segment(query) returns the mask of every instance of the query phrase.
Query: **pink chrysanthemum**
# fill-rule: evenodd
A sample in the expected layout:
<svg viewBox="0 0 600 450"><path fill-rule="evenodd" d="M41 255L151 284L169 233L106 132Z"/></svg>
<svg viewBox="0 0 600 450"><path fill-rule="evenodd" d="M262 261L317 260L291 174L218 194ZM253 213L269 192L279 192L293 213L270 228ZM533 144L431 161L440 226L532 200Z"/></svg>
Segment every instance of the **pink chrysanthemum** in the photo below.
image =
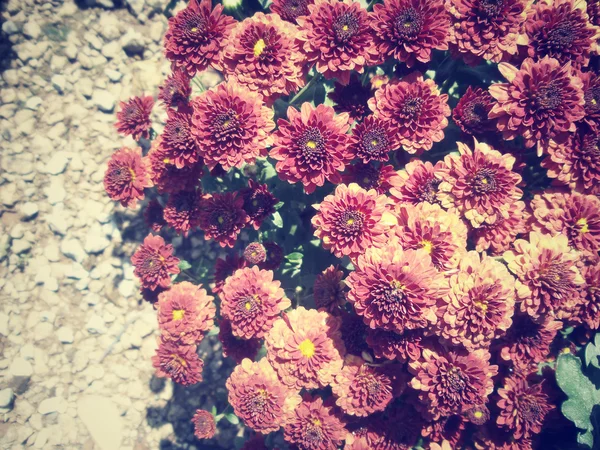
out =
<svg viewBox="0 0 600 450"><path fill-rule="evenodd" d="M148 203L144 211L144 218L146 223L150 229L156 233L159 233L163 227L167 225L164 219L163 214L163 208L161 204L155 199Z"/></svg>
<svg viewBox="0 0 600 450"><path fill-rule="evenodd" d="M243 189L239 192L244 201L243 208L248 216L251 225L257 230L260 228L264 220L270 216L275 212L275 206L278 202L278 200L270 191L266 184L260 184L249 178L248 183L248 188Z"/></svg>
<svg viewBox="0 0 600 450"><path fill-rule="evenodd" d="M150 177L150 171L146 161L142 157L142 152L140 148L132 149L125 147L113 153L108 163L104 178L104 188L108 195L112 200L119 201L123 206L133 208L137 205L137 200L144 200L144 189L154 186Z"/></svg>
<svg viewBox="0 0 600 450"><path fill-rule="evenodd" d="M321 239L323 247L329 250L337 257L349 256L353 260L370 248L375 247L383 247L388 240L387 236L392 226L396 224L396 218L386 210L389 203L387 197L377 194L374 190L366 191L354 183L347 186L343 184L336 187L334 195L327 195L320 204L314 206L318 212L311 221L315 229L314 235Z"/></svg>
<svg viewBox="0 0 600 450"><path fill-rule="evenodd" d="M194 415L191 421L194 426L194 434L197 439L210 439L215 435L216 431L216 425L214 416L208 411L204 410L198 409Z"/></svg>
<svg viewBox="0 0 600 450"><path fill-rule="evenodd" d="M503 207L495 222L492 224L485 222L480 225L480 227L470 229L470 237L475 244L477 251L482 252L487 250L492 255L500 255L505 251L509 250L516 237L520 234L526 233L531 230L527 223L529 215L525 210L525 203L522 201L517 201Z"/></svg>
<svg viewBox="0 0 600 450"><path fill-rule="evenodd" d="M203 164L201 160L192 165L187 165L182 168L177 168L173 160L168 158L165 150L162 145L162 137L158 137L152 144L152 146L146 158L149 161L150 173L151 178L159 193L176 193L185 190L190 191L200 184L199 181L202 175Z"/></svg>
<svg viewBox="0 0 600 450"><path fill-rule="evenodd" d="M198 72L202 72L210 66L220 71L219 58L228 37L236 24L235 20L229 16L222 14L223 6L218 3L213 10L210 0L190 0L189 5L175 16L169 19L169 26L164 38L165 55L176 67L186 71L190 78Z"/></svg>
<svg viewBox="0 0 600 450"><path fill-rule="evenodd" d="M357 74L353 73L350 78L350 80L346 85L338 82L334 83L334 89L326 96L334 102L334 110L338 113L348 112L350 118L350 122L359 121L371 113L368 106L368 101L372 95L371 87L364 85Z"/></svg>
<svg viewBox="0 0 600 450"><path fill-rule="evenodd" d="M219 322L219 331L218 338L221 343L223 355L225 357L231 357L239 365L243 359L247 358L251 360L255 359L262 345L261 341L258 339L242 339L233 335L231 322L225 319L221 319Z"/></svg>
<svg viewBox="0 0 600 450"><path fill-rule="evenodd" d="M117 121L115 126L120 134L127 136L131 135L134 140L139 140L142 138L148 139L151 135L149 133L152 125L150 116L154 103L152 96L144 97L132 97L126 102L120 102L120 110L117 114Z"/></svg>
<svg viewBox="0 0 600 450"><path fill-rule="evenodd" d="M191 80L185 71L175 69L172 74L167 77L163 84L159 86L159 90L158 99L162 101L166 106L171 108L178 107L183 107L188 104L188 101L191 94Z"/></svg>
<svg viewBox="0 0 600 450"><path fill-rule="evenodd" d="M319 186L323 186L326 180L336 184L342 180L340 174L352 158L347 149L349 141L348 128L348 114L344 113L336 115L333 108L321 104L314 108L310 103L304 102L300 111L290 106L287 111L288 120L278 119L278 129L274 134L274 145L270 152L270 156L277 161L276 169L280 178L291 183L302 182L306 193L311 193Z"/></svg>
<svg viewBox="0 0 600 450"><path fill-rule="evenodd" d="M243 208L243 198L235 193L228 192L224 193L207 194L203 196L200 205L199 227L204 231L205 239L208 240L213 239L219 243L221 247L233 247L241 230L248 223L248 218Z"/></svg>
<svg viewBox="0 0 600 450"><path fill-rule="evenodd" d="M313 288L313 296L316 307L319 309L323 308L331 312L343 305L346 301L345 283L343 283L344 273L336 266L331 265L316 277Z"/></svg>
<svg viewBox="0 0 600 450"><path fill-rule="evenodd" d="M185 281L174 285L168 290L159 295L158 301L155 306L157 310L159 328L164 340L177 341L185 345L197 344L203 337L205 333L213 327L216 310L213 297L208 295L201 285L197 286Z"/></svg>
<svg viewBox="0 0 600 450"><path fill-rule="evenodd" d="M282 19L291 23L295 24L298 17L309 14L308 5L313 4L314 0L274 0L270 5L270 9L273 13L277 13Z"/></svg>
<svg viewBox="0 0 600 450"><path fill-rule="evenodd" d="M377 118L387 122L397 130L399 142L406 152L413 154L419 152L430 150L435 142L440 142L444 137L444 129L448 124L447 117L451 114L447 94L441 94L435 82L431 79L423 80L422 76L411 76L402 81L388 84L376 91L374 98L369 99L369 106Z"/></svg>
<svg viewBox="0 0 600 450"><path fill-rule="evenodd" d="M373 9L371 26L373 26L376 48L383 58L394 58L405 63L410 68L418 62L427 63L431 60L431 50L448 50L449 33L451 25L450 18L445 9L443 0L386 0L381 4L376 4Z"/></svg>
<svg viewBox="0 0 600 450"><path fill-rule="evenodd" d="M581 269L581 272L586 284L584 290L584 297L583 301L577 309L576 317L580 321L590 330L596 330L600 328L600 264L596 264L594 265L586 266Z"/></svg>
<svg viewBox="0 0 600 450"><path fill-rule="evenodd" d="M398 181L390 190L390 196L399 202L404 203L410 203L414 205L425 202L433 204L440 203L439 196L439 186L446 175L447 169L442 161L438 161L435 165L428 161L425 162L419 159L415 159L405 165L404 169L398 172Z"/></svg>
<svg viewBox="0 0 600 450"><path fill-rule="evenodd" d="M303 307L298 307L276 321L266 337L267 356L283 383L292 388L299 389L303 388L312 389L325 386L332 382L334 377L342 367L345 350L341 338L339 329L341 318L332 316L325 311L307 310Z"/></svg>
<svg viewBox="0 0 600 450"><path fill-rule="evenodd" d="M172 161L178 169L188 166L194 166L200 159L200 150L192 133L192 115L189 111L179 112L172 109L167 109L168 117L161 138L161 148L165 157Z"/></svg>
<svg viewBox="0 0 600 450"><path fill-rule="evenodd" d="M140 280L142 287L154 290L160 287L165 288L169 287L171 283L170 275L180 273L178 265L180 260L173 255L173 246L165 243L162 237L149 234L130 259L134 268L134 273Z"/></svg>
<svg viewBox="0 0 600 450"><path fill-rule="evenodd" d="M170 378L176 383L186 386L192 385L202 381L203 361L197 355L195 345L184 345L160 339L156 355L152 357L153 366L156 370L156 376L164 378Z"/></svg>
<svg viewBox="0 0 600 450"><path fill-rule="evenodd" d="M261 243L257 242L253 242L247 245L243 254L244 258L249 265L259 265L265 262L267 256L265 247Z"/></svg>
<svg viewBox="0 0 600 450"><path fill-rule="evenodd" d="M581 71L576 74L582 82L585 103L584 107L585 111L584 121L588 124L590 128L596 131L600 131L600 76L596 73L592 71L586 72L581 72Z"/></svg>
<svg viewBox="0 0 600 450"><path fill-rule="evenodd" d="M201 198L202 194L200 190L198 191L183 191L169 195L169 197L163 213L166 223L171 227L179 234L186 236L192 231L199 226L200 222L201 208Z"/></svg>
<svg viewBox="0 0 600 450"><path fill-rule="evenodd" d="M346 171L342 176L342 181L346 184L356 183L362 188L366 190L374 189L379 194L385 194L394 186L400 184L400 178L392 165L374 164L373 162L366 164L360 162L355 164L346 166Z"/></svg>
<svg viewBox="0 0 600 450"><path fill-rule="evenodd" d="M386 331L378 328L374 329L369 328L366 341L369 346L373 351L374 355L378 358L392 360L397 360L401 362L406 362L412 360L418 360L421 356L422 350L427 347L424 335L424 329L407 330L403 333L399 334L392 331Z"/></svg>
<svg viewBox="0 0 600 450"><path fill-rule="evenodd" d="M464 133L477 136L496 130L495 122L489 119L488 115L492 109L495 100L488 91L478 87L474 89L469 86L452 112L452 117L454 121Z"/></svg>
<svg viewBox="0 0 600 450"><path fill-rule="evenodd" d="M350 144L350 150L355 158L359 158L365 163L372 161L389 161L389 155L392 151L396 150L399 145L397 141L395 129L387 122L368 115L364 120L356 125L352 130L352 136Z"/></svg>

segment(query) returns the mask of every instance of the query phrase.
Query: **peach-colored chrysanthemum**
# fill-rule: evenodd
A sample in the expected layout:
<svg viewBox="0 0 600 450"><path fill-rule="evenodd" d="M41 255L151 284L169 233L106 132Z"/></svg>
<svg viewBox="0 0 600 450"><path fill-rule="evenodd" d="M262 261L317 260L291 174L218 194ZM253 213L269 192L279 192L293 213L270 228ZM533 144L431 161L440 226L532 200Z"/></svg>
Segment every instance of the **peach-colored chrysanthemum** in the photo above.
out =
<svg viewBox="0 0 600 450"><path fill-rule="evenodd" d="M517 201L503 207L496 221L491 224L486 222L482 223L480 227L471 229L469 237L474 241L476 250L480 252L487 251L493 255L501 255L504 251L508 250L518 235L530 231L528 224L529 213L525 210L526 206L523 201Z"/></svg>
<svg viewBox="0 0 600 450"><path fill-rule="evenodd" d="M438 161L435 165L428 161L423 161L419 159L414 159L405 165L403 170L398 171L399 178L390 191L390 196L399 202L415 204L426 202L433 204L440 203L439 194L439 186L446 174L448 170L442 161Z"/></svg>
<svg viewBox="0 0 600 450"><path fill-rule="evenodd" d="M262 338L269 330L279 314L291 305L290 300L286 298L280 282L273 279L273 272L260 269L256 266L239 269L226 280L219 295L221 302L221 314L230 321L233 334L239 337L247 339L256 338Z"/></svg>
<svg viewBox="0 0 600 450"><path fill-rule="evenodd" d="M174 382L186 386L195 384L202 381L202 374L204 362L198 357L196 345L183 345L179 343L167 340L162 337L158 339L158 347L155 354L152 358L152 362L153 366L156 370L156 375L161 378L171 378Z"/></svg>
<svg viewBox="0 0 600 450"><path fill-rule="evenodd" d="M568 238L563 234L552 236L532 231L529 235L529 240L519 239L514 242L514 250L510 250L504 253L503 258L508 264L508 268L517 278L516 286L517 300L521 302L521 311L525 311L535 319L547 314L560 318L567 318L571 313L573 308L581 301L580 288L584 281L577 266L579 254L569 246Z"/></svg>
<svg viewBox="0 0 600 450"><path fill-rule="evenodd" d="M216 425L214 416L209 411L198 409L193 417L191 421L194 426L194 434L196 438L201 439L208 439L212 438L215 434L216 430Z"/></svg>
<svg viewBox="0 0 600 450"><path fill-rule="evenodd" d="M249 427L258 432L265 434L276 431L293 417L294 410L301 404L301 398L297 390L288 388L278 379L277 374L265 357L258 362L253 362L249 359L244 359L233 371L226 383L229 403L233 406L235 414Z"/></svg>
<svg viewBox="0 0 600 450"><path fill-rule="evenodd" d="M345 351L340 332L341 318L333 316L324 311L307 310L302 306L284 315L276 321L266 337L267 357L277 372L283 383L290 387L298 389L305 388L312 389L329 385L341 368Z"/></svg>
<svg viewBox="0 0 600 450"><path fill-rule="evenodd" d="M503 264L485 255L481 255L475 251L471 251L462 257L458 269L458 273L451 275L449 283L452 288L444 299L438 310L438 328L442 337L455 345L462 345L469 350L488 347L491 341L503 335L511 325L515 301L515 280Z"/></svg>

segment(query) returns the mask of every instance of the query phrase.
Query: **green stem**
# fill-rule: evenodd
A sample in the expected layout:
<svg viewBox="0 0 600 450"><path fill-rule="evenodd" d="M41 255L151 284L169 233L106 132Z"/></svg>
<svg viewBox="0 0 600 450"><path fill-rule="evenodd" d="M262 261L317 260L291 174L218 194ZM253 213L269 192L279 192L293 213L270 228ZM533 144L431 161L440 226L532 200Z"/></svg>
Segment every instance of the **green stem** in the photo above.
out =
<svg viewBox="0 0 600 450"><path fill-rule="evenodd" d="M295 104L308 89L317 81L321 79L321 74L317 73L298 93L294 95L294 97L287 104L291 105Z"/></svg>
<svg viewBox="0 0 600 450"><path fill-rule="evenodd" d="M377 1L378 0L371 0L369 4L368 4L366 9L368 10L366 11L371 11L371 10L373 6Z"/></svg>
<svg viewBox="0 0 600 450"><path fill-rule="evenodd" d="M192 80L196 86L200 89L201 92L205 92L206 90L200 81L195 78L192 79Z"/></svg>

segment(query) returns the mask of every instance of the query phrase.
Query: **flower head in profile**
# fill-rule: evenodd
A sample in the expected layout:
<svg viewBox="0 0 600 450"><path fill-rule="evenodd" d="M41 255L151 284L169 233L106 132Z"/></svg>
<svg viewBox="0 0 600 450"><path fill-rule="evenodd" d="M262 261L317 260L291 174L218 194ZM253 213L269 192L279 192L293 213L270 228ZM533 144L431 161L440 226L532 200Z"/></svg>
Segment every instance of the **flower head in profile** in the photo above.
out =
<svg viewBox="0 0 600 450"><path fill-rule="evenodd" d="M185 345L163 339L159 339L159 343L156 355L152 357L152 363L158 377L171 379L176 383L186 386L192 385L202 381L203 361L197 355L195 345Z"/></svg>
<svg viewBox="0 0 600 450"><path fill-rule="evenodd" d="M373 14L371 25L374 31L375 45L378 51L385 59L393 58L405 63L410 68L418 62L425 63L430 62L432 50L447 50L450 29L451 25L450 18L445 9L443 0L386 0L381 4L376 4L373 9Z"/></svg>
<svg viewBox="0 0 600 450"><path fill-rule="evenodd" d="M348 83L344 84L337 82L334 83L334 89L327 94L328 98L334 102L334 109L338 114L344 112L348 113L351 121L360 121L370 113L368 102L372 95L371 87L364 85L356 73L353 73Z"/></svg>
<svg viewBox="0 0 600 450"><path fill-rule="evenodd" d="M237 337L233 334L231 323L228 319L221 319L219 322L219 331L218 338L221 343L223 355L225 357L231 357L239 365L243 359L247 358L254 361L262 345L260 339L244 339Z"/></svg>
<svg viewBox="0 0 600 450"><path fill-rule="evenodd" d="M150 171L147 163L142 157L142 152L140 148L131 149L124 147L114 153L108 163L104 178L104 188L108 195L112 200L119 201L123 206L133 208L137 205L137 200L144 200L144 189L154 186L150 177Z"/></svg>
<svg viewBox="0 0 600 450"><path fill-rule="evenodd" d="M263 358L258 362L253 362L245 358L233 371L226 383L229 402L233 407L235 413L247 426L260 433L266 434L276 431L291 420L295 411L301 403L301 398L297 391L289 388L279 380L276 373L267 360Z"/></svg>
<svg viewBox="0 0 600 450"><path fill-rule="evenodd" d="M214 273L213 280L215 285L211 290L217 295L221 290L225 280L237 270L246 266L246 263L244 258L234 254L225 256L225 259L221 258L217 259L214 266Z"/></svg>
<svg viewBox="0 0 600 450"><path fill-rule="evenodd" d="M294 444L300 449L307 450L337 450L345 438L347 432L344 426L345 424L342 418L330 401L325 401L319 396L314 397L309 394L306 394L290 420L284 427L284 437L287 442Z"/></svg>
<svg viewBox="0 0 600 450"><path fill-rule="evenodd" d="M474 89L469 86L452 112L452 117L454 121L464 133L477 136L496 130L495 122L489 119L488 115L492 109L495 100L488 91L478 87Z"/></svg>
<svg viewBox="0 0 600 450"><path fill-rule="evenodd" d="M265 14L258 12L239 23L228 40L222 56L222 62L226 77L235 79L250 90L261 94L269 106L278 98L296 91L304 86L307 68L304 54L300 50L299 32L298 27L291 23L283 20L276 14Z"/></svg>
<svg viewBox="0 0 600 450"><path fill-rule="evenodd" d="M200 151L192 132L192 115L189 111L179 112L172 109L167 109L168 116L163 133L161 136L161 148L165 157L169 159L179 169L188 166L194 166L200 159Z"/></svg>
<svg viewBox="0 0 600 450"><path fill-rule="evenodd" d="M299 389L303 387L310 389L326 386L331 383L343 364L343 358L345 351L339 330L341 319L333 316L324 311L307 310L303 307L299 307L277 319L266 337L267 357L269 361L275 369L283 383L292 388Z"/></svg>
<svg viewBox="0 0 600 450"><path fill-rule="evenodd" d="M162 237L149 234L130 259L134 268L134 273L140 280L142 287L154 290L161 287L166 288L170 286L171 282L170 275L180 273L178 265L180 260L173 255L173 246L165 243Z"/></svg>
<svg viewBox="0 0 600 450"><path fill-rule="evenodd" d="M196 286L189 282L184 281L174 285L167 291L160 294L156 305L159 327L164 340L177 341L185 345L197 344L208 330L213 327L216 310L213 297L208 295L202 285Z"/></svg>
<svg viewBox="0 0 600 450"><path fill-rule="evenodd" d="M323 74L326 79L336 78L343 84L348 84L352 70L362 74L365 66L375 63L378 56L377 51L373 45L373 32L369 25L369 14L359 3L349 0L315 0L315 4L308 6L309 11L308 15L297 18L297 22L304 33L299 36L302 43L302 51L306 54L308 64L315 64L316 71Z"/></svg>
<svg viewBox="0 0 600 450"><path fill-rule="evenodd" d="M300 111L290 106L287 111L288 120L278 119L278 129L274 134L274 145L270 152L270 156L277 161L276 169L280 178L291 183L302 182L306 193L311 193L319 186L323 186L326 180L335 184L341 181L340 174L352 158L347 149L349 141L348 128L348 114L344 113L337 115L332 107L321 104L314 108L310 103L304 102Z"/></svg>
<svg viewBox="0 0 600 450"><path fill-rule="evenodd" d="M388 123L397 130L399 141L404 150L412 154L430 150L435 142L440 142L444 137L444 129L448 124L447 117L451 114L447 94L441 94L435 82L431 79L425 80L419 76L410 76L399 82L387 84L375 92L375 96L369 100L369 106L376 117Z"/></svg>
<svg viewBox="0 0 600 450"><path fill-rule="evenodd" d="M538 154L547 146L550 139L559 140L565 139L568 132L575 131L575 123L585 116L583 92L581 80L575 76L569 64L563 65L553 58L545 57L537 61L527 58L518 69L506 63L500 63L498 68L508 82L493 84L489 87L490 94L497 100L488 116L496 121L497 129L501 132L505 140L512 140L519 136L524 137L527 148L538 144Z"/></svg>
<svg viewBox="0 0 600 450"><path fill-rule="evenodd" d="M363 121L359 123L353 128L350 146L350 150L356 158L361 159L365 164L372 160L375 161L389 161L389 155L392 151L396 150L399 145L397 141L395 128L388 122L376 118L372 116L367 116Z"/></svg>
<svg viewBox="0 0 600 450"><path fill-rule="evenodd" d="M506 205L521 199L523 192L518 186L521 181L521 176L512 170L516 160L511 154L503 154L484 143L479 143L476 139L473 151L464 143L458 143L459 154L447 155L444 161L448 171L443 182L439 185L440 195L443 207L455 207L470 222L472 227L476 228L485 223L493 224L498 220Z"/></svg>
<svg viewBox="0 0 600 450"><path fill-rule="evenodd" d="M193 106L193 131L199 148L200 154L206 165L212 170L218 163L226 171L234 167L240 168L244 163L253 163L258 156L266 156L266 147L271 145L270 133L275 127L273 120L273 110L264 105L262 97L257 93L251 91L235 82L234 79L206 91L194 99Z"/></svg>
<svg viewBox="0 0 600 450"><path fill-rule="evenodd" d="M186 71L182 70L176 69L166 79L163 84L159 86L159 90L158 99L162 101L166 106L172 108L179 107L183 107L188 104L189 97L191 96L191 80Z"/></svg>
<svg viewBox="0 0 600 450"><path fill-rule="evenodd" d="M330 250L337 257L349 256L352 260L372 247L383 247L387 240L387 235L392 226L396 224L396 218L386 210L389 203L387 197L377 194L374 190L366 191L354 183L347 186L343 184L336 188L334 195L326 196L320 204L314 206L318 212L312 219L312 224L315 229L315 236L321 239L323 247Z"/></svg>
<svg viewBox="0 0 600 450"><path fill-rule="evenodd" d="M248 187L241 190L240 193L243 199L243 208L248 216L250 222L256 231L259 229L265 219L272 215L275 211L275 206L278 202L278 200L270 191L266 184L260 184L249 178L248 183Z"/></svg>
<svg viewBox="0 0 600 450"><path fill-rule="evenodd" d="M200 190L197 191L181 191L177 193L170 194L163 213L166 223L178 233L186 236L192 231L199 226L200 222L201 206L201 198L202 194Z"/></svg>
<svg viewBox="0 0 600 450"><path fill-rule="evenodd" d="M191 79L197 72L202 72L210 66L220 69L219 59L227 38L236 24L235 20L229 16L222 14L223 6L219 4L213 9L209 0L191 0L187 7L169 19L168 29L165 35L164 44L166 58L172 62L173 66L186 72Z"/></svg>
<svg viewBox="0 0 600 450"><path fill-rule="evenodd" d="M366 164L360 162L346 167L346 171L342 176L342 181L346 184L356 183L362 188L368 191L373 189L379 194L387 194L392 188L400 183L400 178L392 165L377 164L372 162Z"/></svg>
<svg viewBox="0 0 600 450"><path fill-rule="evenodd" d="M150 172L151 178L159 193L176 193L182 191L189 191L193 190L200 184L199 181L202 175L203 164L201 160L193 164L185 165L179 169L173 160L167 156L167 151L163 148L162 141L162 135L152 142L151 148L146 158L149 162Z"/></svg>
<svg viewBox="0 0 600 450"><path fill-rule="evenodd" d="M509 250L516 237L529 231L528 221L529 215L525 209L527 205L522 201L516 201L503 207L497 217L496 221L492 223L483 222L478 228L470 228L470 238L474 241L476 250L480 252L486 251L495 256L500 255L505 251Z"/></svg>
<svg viewBox="0 0 600 450"><path fill-rule="evenodd" d="M120 110L117 114L117 121L115 126L120 134L127 136L131 135L133 139L137 141L143 138L148 139L150 135L149 133L152 125L150 116L154 103L152 96L146 96L144 97L132 97L126 102L120 102Z"/></svg>
<svg viewBox="0 0 600 450"><path fill-rule="evenodd" d="M196 438L201 439L210 439L215 435L216 431L216 425L214 416L208 411L200 409L198 409L191 420L194 426L194 434Z"/></svg>
<svg viewBox="0 0 600 450"><path fill-rule="evenodd" d="M261 338L269 331L275 320L279 317L280 313L291 306L290 300L286 298L280 282L273 280L273 272L260 269L256 266L239 269L226 280L219 295L221 302L221 314L230 321L233 334L244 339Z"/></svg>
<svg viewBox="0 0 600 450"><path fill-rule="evenodd" d="M245 249L243 255L246 262L250 265L259 265L266 261L266 249L261 243L257 242L251 242Z"/></svg>
<svg viewBox="0 0 600 450"><path fill-rule="evenodd" d="M319 309L323 308L331 312L344 304L346 300L345 284L343 283L344 273L336 266L332 265L316 276L313 288L313 295L316 307Z"/></svg>
<svg viewBox="0 0 600 450"><path fill-rule="evenodd" d="M277 13L282 19L291 23L295 24L298 17L309 14L308 5L314 4L314 0L273 0L270 6L270 10L274 13Z"/></svg>
<svg viewBox="0 0 600 450"><path fill-rule="evenodd" d="M402 334L377 328L373 329L369 328L366 341L376 357L381 359L396 360L403 362L419 359L424 348L427 348L427 343L424 335L425 329L406 330Z"/></svg>
<svg viewBox="0 0 600 450"><path fill-rule="evenodd" d="M243 198L235 193L228 192L224 193L217 193L204 195L200 204L200 211L199 226L204 232L206 240L213 239L219 243L222 247L233 247L240 231L247 224L248 218L243 208Z"/></svg>
<svg viewBox="0 0 600 450"><path fill-rule="evenodd" d="M438 161L435 165L428 161L423 161L419 159L414 159L405 165L403 170L398 171L398 180L390 190L390 196L399 202L404 203L410 203L415 205L425 202L433 204L440 203L439 194L439 186L447 174L447 169L442 161Z"/></svg>
<svg viewBox="0 0 600 450"><path fill-rule="evenodd" d="M151 200L144 210L144 218L147 225L150 229L156 233L159 233L166 224L163 215L163 208L161 204L155 199Z"/></svg>

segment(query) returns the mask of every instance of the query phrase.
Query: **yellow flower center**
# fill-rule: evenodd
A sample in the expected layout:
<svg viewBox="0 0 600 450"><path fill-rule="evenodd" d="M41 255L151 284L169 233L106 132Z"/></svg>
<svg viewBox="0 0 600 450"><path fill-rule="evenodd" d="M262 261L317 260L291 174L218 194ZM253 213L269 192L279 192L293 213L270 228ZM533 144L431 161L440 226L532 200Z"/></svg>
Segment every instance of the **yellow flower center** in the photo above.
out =
<svg viewBox="0 0 600 450"><path fill-rule="evenodd" d="M169 158L165 158L164 160L163 158L163 162L164 164L168 164L170 163L170 159Z"/></svg>
<svg viewBox="0 0 600 450"><path fill-rule="evenodd" d="M380 88L383 84L383 80L381 79L377 79L373 84L375 88Z"/></svg>
<svg viewBox="0 0 600 450"><path fill-rule="evenodd" d="M377 146L379 142L377 139L372 139L371 144L373 146Z"/></svg>
<svg viewBox="0 0 600 450"><path fill-rule="evenodd" d="M571 352L569 347L566 347L561 350L562 355L563 354L569 354Z"/></svg>
<svg viewBox="0 0 600 450"><path fill-rule="evenodd" d="M343 31L348 31L349 27L347 24L344 24L342 28Z"/></svg>
<svg viewBox="0 0 600 450"><path fill-rule="evenodd" d="M256 57L260 56L263 52L266 46L266 44L264 40L263 39L259 39L255 44L253 50L255 57Z"/></svg>
<svg viewBox="0 0 600 450"><path fill-rule="evenodd" d="M391 283L392 288L396 290L404 290L405 288L405 286L403 284L396 280L393 280Z"/></svg>
<svg viewBox="0 0 600 450"><path fill-rule="evenodd" d="M483 416L484 415L482 411L477 411L474 413L474 417L478 419L481 419Z"/></svg>
<svg viewBox="0 0 600 450"><path fill-rule="evenodd" d="M134 170L131 168L127 169L129 170L131 177L132 181L134 181L136 177L135 174Z"/></svg>
<svg viewBox="0 0 600 450"><path fill-rule="evenodd" d="M250 310L252 306L251 302L247 301L245 304L245 308L246 310Z"/></svg>
<svg viewBox="0 0 600 450"><path fill-rule="evenodd" d="M195 33L199 30L198 29L197 27L193 27L192 29L191 27L191 32Z"/></svg>
<svg viewBox="0 0 600 450"><path fill-rule="evenodd" d="M428 253L431 254L433 250L433 244L431 241L427 240L425 240L421 241L421 243L422 248Z"/></svg>
<svg viewBox="0 0 600 450"><path fill-rule="evenodd" d="M485 302L481 301L477 301L473 303L484 312L486 312L488 308L488 306Z"/></svg>
<svg viewBox="0 0 600 450"><path fill-rule="evenodd" d="M174 321L178 321L182 319L183 319L185 311L182 309L178 310L173 310L172 314L173 318Z"/></svg>
<svg viewBox="0 0 600 450"><path fill-rule="evenodd" d="M224 218L221 216L220 215L217 219L217 220L219 224L223 224L224 222Z"/></svg>
<svg viewBox="0 0 600 450"><path fill-rule="evenodd" d="M253 200L252 203L253 206L257 206L258 205L258 201L257 200Z"/></svg>
<svg viewBox="0 0 600 450"><path fill-rule="evenodd" d="M589 231L589 226L587 221L586 218L580 218L576 223L580 228L580 233L588 233Z"/></svg>
<svg viewBox="0 0 600 450"><path fill-rule="evenodd" d="M487 185L489 182L489 180L485 177L480 181L485 185Z"/></svg>
<svg viewBox="0 0 600 450"><path fill-rule="evenodd" d="M317 145L317 143L315 141L311 140L309 140L306 144L307 147L311 149L315 149Z"/></svg>
<svg viewBox="0 0 600 450"><path fill-rule="evenodd" d="M319 427L320 425L321 427L321 421L318 419L312 419L313 426L314 425Z"/></svg>
<svg viewBox="0 0 600 450"><path fill-rule="evenodd" d="M348 218L350 219L347 219L347 225L354 225L352 224L356 221L352 218Z"/></svg>
<svg viewBox="0 0 600 450"><path fill-rule="evenodd" d="M305 339L304 341L300 343L299 348L299 349L303 356L310 358L315 354L315 347L313 343L310 339Z"/></svg>
<svg viewBox="0 0 600 450"><path fill-rule="evenodd" d="M591 105L595 106L597 104L597 100L594 98L593 97L590 101Z"/></svg>

